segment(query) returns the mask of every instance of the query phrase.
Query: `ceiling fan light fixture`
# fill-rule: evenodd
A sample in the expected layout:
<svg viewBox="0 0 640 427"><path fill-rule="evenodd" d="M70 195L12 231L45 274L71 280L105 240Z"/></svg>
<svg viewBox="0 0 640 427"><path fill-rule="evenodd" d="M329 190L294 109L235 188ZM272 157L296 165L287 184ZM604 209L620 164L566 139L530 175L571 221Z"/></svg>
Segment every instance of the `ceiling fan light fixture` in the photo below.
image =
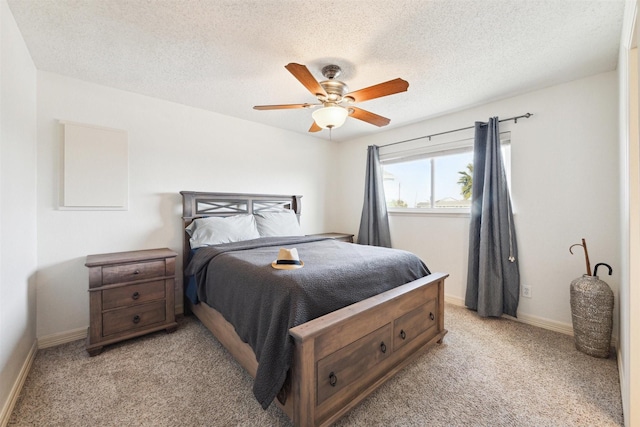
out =
<svg viewBox="0 0 640 427"><path fill-rule="evenodd" d="M332 105L317 110L312 113L312 116L317 125L324 129L334 129L339 127L343 125L348 115L348 110L342 107L338 106Z"/></svg>
<svg viewBox="0 0 640 427"><path fill-rule="evenodd" d="M312 114L314 120L308 132L317 132L323 129L330 129L337 128L343 125L347 116L380 127L389 125L390 119L350 105L407 91L409 83L403 79L398 78L354 91L350 91L345 83L336 79L340 74L340 67L333 65L328 65L322 69L322 74L328 80L318 81L304 64L288 63L285 67L307 90L317 98L318 103L312 104L297 104L265 105L253 106L257 110L272 110L310 108L321 107Z"/></svg>

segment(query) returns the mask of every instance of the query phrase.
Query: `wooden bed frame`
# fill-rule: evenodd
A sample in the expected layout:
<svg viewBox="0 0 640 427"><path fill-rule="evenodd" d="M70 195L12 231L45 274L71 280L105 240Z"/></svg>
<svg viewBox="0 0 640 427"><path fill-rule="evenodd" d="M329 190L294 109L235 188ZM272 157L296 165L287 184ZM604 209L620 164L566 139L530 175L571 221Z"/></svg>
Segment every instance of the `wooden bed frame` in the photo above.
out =
<svg viewBox="0 0 640 427"><path fill-rule="evenodd" d="M296 426L327 426L332 424L421 353L442 340L447 331L444 327L444 281L448 274L434 273L427 276L343 308L290 329L290 334L294 341L294 353L292 365L285 385L275 401ZM182 191L184 227L197 218L291 209L299 216L301 211L301 196L195 192ZM185 296L185 308L197 316L201 321L254 378L259 364L251 347L240 339L232 325L217 311L204 303L193 305ZM184 267L189 255L189 237L185 232L184 247Z"/></svg>

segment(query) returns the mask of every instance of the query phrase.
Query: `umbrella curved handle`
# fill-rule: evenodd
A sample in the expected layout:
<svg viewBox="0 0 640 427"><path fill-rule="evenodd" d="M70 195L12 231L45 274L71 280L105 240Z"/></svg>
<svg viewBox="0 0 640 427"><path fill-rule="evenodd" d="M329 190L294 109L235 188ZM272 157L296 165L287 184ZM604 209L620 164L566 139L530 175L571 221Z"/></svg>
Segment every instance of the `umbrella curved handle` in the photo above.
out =
<svg viewBox="0 0 640 427"><path fill-rule="evenodd" d="M597 263L594 268L594 276L597 276L597 271L598 267L602 265L607 267L609 271L608 274L609 275L611 276L612 274L612 267L605 263Z"/></svg>
<svg viewBox="0 0 640 427"><path fill-rule="evenodd" d="M588 276L591 276L591 269L588 252L587 248L586 241L583 237L582 239L582 243L580 244L575 244L570 246L569 250L571 254L573 254L572 249L575 246L579 246L583 247L584 251L586 266L586 272Z"/></svg>

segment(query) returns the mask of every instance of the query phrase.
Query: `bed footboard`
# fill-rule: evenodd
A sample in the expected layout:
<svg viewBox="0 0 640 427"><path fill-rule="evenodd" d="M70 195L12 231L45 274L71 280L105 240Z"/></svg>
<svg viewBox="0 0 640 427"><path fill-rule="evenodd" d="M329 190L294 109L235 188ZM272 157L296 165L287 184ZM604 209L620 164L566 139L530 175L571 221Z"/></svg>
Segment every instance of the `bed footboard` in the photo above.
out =
<svg viewBox="0 0 640 427"><path fill-rule="evenodd" d="M294 359L291 374L291 396L293 400L293 421L296 426L325 426L333 423L423 351L440 341L447 332L444 328L444 281L448 274L435 273L323 316L291 329L290 333L295 341Z"/></svg>

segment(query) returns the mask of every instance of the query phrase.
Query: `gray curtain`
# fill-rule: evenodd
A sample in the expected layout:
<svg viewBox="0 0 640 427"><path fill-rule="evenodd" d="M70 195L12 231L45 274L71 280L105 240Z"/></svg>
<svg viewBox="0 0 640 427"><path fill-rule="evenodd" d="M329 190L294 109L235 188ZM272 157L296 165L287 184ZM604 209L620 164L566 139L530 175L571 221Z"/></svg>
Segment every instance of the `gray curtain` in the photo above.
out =
<svg viewBox="0 0 640 427"><path fill-rule="evenodd" d="M471 220L469 236L469 252L467 286L465 300L465 306L477 311L480 316L500 316L504 313L515 317L518 308L520 282L516 238L511 205L500 147L499 128L499 118L493 117L488 123L476 122L475 127Z"/></svg>
<svg viewBox="0 0 640 427"><path fill-rule="evenodd" d="M364 202L357 242L358 244L362 244L378 246L391 247L391 243L385 195L384 192L382 170L379 159L379 146L372 145L368 147Z"/></svg>

